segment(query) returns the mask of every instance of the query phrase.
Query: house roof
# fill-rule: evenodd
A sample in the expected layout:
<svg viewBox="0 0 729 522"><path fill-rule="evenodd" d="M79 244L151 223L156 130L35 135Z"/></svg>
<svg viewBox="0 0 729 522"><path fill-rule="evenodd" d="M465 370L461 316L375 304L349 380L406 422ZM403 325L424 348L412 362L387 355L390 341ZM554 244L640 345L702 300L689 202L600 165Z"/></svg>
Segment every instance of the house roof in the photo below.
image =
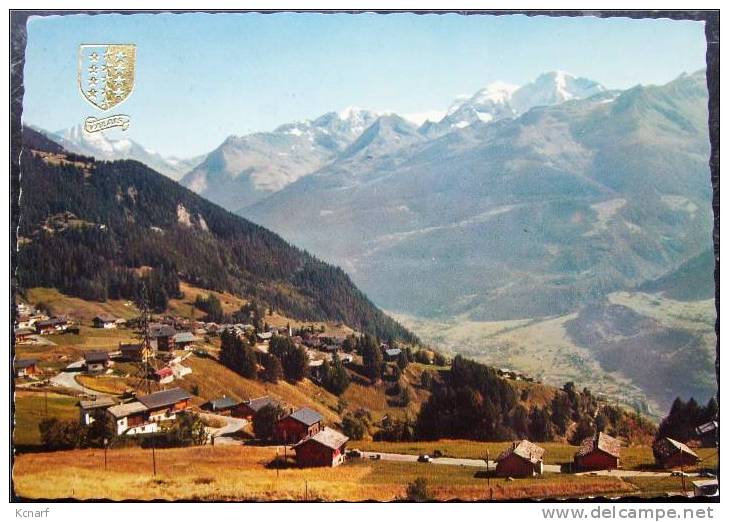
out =
<svg viewBox="0 0 729 522"><path fill-rule="evenodd" d="M142 343L129 343L125 344L120 344L119 348L121 352L130 351L134 351L132 352L140 351L142 348Z"/></svg>
<svg viewBox="0 0 729 522"><path fill-rule="evenodd" d="M18 328L14 330L15 335L27 335L34 334L35 330L31 328Z"/></svg>
<svg viewBox="0 0 729 522"><path fill-rule="evenodd" d="M174 342L178 343L187 342L194 342L198 339L190 332L179 332L174 335Z"/></svg>
<svg viewBox="0 0 729 522"><path fill-rule="evenodd" d="M142 403L137 401L133 401L135 402L126 403L111 407L107 410L109 414L118 419L137 413L143 412L147 410L147 407Z"/></svg>
<svg viewBox="0 0 729 522"><path fill-rule="evenodd" d="M317 412L308 408L302 408L295 411L288 416L293 419L298 421L307 426L310 426L317 423L322 421L323 417Z"/></svg>
<svg viewBox="0 0 729 522"><path fill-rule="evenodd" d="M80 400L78 404L82 409L90 409L108 407L114 406L117 403L111 397L103 396L88 400Z"/></svg>
<svg viewBox="0 0 729 522"><path fill-rule="evenodd" d="M214 411L224 409L231 408L239 404L241 402L230 397L225 396L223 397L214 399L209 401L210 408Z"/></svg>
<svg viewBox="0 0 729 522"><path fill-rule="evenodd" d="M545 449L527 440L522 440L518 442L515 442L497 458L497 462L513 454L523 459L535 464L542 460L542 458L545 452Z"/></svg>
<svg viewBox="0 0 729 522"><path fill-rule="evenodd" d="M93 351L89 351L84 353L84 358L87 363L97 363L106 362L109 360L109 356L108 352L99 350L95 350Z"/></svg>
<svg viewBox="0 0 729 522"><path fill-rule="evenodd" d="M391 357L398 356L399 356L402 350L399 348L390 348L385 350L385 354Z"/></svg>
<svg viewBox="0 0 729 522"><path fill-rule="evenodd" d="M67 321L63 319L59 318L52 318L45 320L36 322L36 326L53 326L61 324L65 324Z"/></svg>
<svg viewBox="0 0 729 522"><path fill-rule="evenodd" d="M14 363L14 367L16 370L19 369L24 369L34 365L37 364L37 359L15 359Z"/></svg>
<svg viewBox="0 0 729 522"><path fill-rule="evenodd" d="M175 328L169 325L161 324L155 324L149 326L149 336L153 338L162 337L168 337L175 336L176 332Z"/></svg>
<svg viewBox="0 0 729 522"><path fill-rule="evenodd" d="M169 367L163 367L155 372L156 375L162 378L167 377L174 375L173 370Z"/></svg>
<svg viewBox="0 0 729 522"><path fill-rule="evenodd" d="M267 339L271 339L273 335L273 333L271 332L266 332L262 333L259 333L257 334L258 338L265 340Z"/></svg>
<svg viewBox="0 0 729 522"><path fill-rule="evenodd" d="M173 388L173 389L156 392L149 395L138 397L138 401L143 404L149 409L153 409L172 405L180 401L190 399L191 397L189 393L179 388Z"/></svg>
<svg viewBox="0 0 729 522"><path fill-rule="evenodd" d="M316 434L301 441L293 447L298 447L303 445L312 441L335 450L341 448L349 439L348 437L341 433L328 427L325 427Z"/></svg>
<svg viewBox="0 0 729 522"><path fill-rule="evenodd" d="M244 402L245 405L255 412L257 412L265 406L270 405L276 404L276 401L267 396L262 396L264 397L255 398Z"/></svg>
<svg viewBox="0 0 729 522"><path fill-rule="evenodd" d="M699 426L695 428L698 435L703 435L717 429L718 425L718 421L710 421Z"/></svg>
<svg viewBox="0 0 729 522"><path fill-rule="evenodd" d="M655 454L660 460L671 456L679 452L688 454L698 458L698 455L690 448L685 444L670 438L666 437L658 440L654 443L653 448Z"/></svg>
<svg viewBox="0 0 729 522"><path fill-rule="evenodd" d="M587 438L583 440L579 449L574 456L583 456L593 452L595 450L599 450L612 456L619 457L621 445L620 441L614 438L609 436L603 432L598 432L595 436Z"/></svg>

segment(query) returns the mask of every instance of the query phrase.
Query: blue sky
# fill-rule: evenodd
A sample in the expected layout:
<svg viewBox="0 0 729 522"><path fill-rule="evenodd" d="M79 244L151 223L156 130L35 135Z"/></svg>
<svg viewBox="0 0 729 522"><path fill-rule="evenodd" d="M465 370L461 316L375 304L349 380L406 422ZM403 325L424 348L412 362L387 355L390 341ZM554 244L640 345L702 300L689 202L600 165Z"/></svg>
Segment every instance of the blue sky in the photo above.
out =
<svg viewBox="0 0 729 522"><path fill-rule="evenodd" d="M124 135L162 154L186 157L211 151L229 135L270 130L282 123L309 118L351 105L408 114L445 110L457 95L470 94L496 79L522 85L542 72L558 69L599 81L609 88L626 88L638 84L660 84L705 66L705 43L702 23L666 20L599 19L590 17L420 15L408 14L375 15L321 14L186 14L85 15L40 17L29 21L25 73L24 121L54 131L76 125L88 116L128 114L133 122ZM102 113L83 100L76 84L78 45L92 43L133 43L137 45L137 70L133 95L113 110Z"/></svg>

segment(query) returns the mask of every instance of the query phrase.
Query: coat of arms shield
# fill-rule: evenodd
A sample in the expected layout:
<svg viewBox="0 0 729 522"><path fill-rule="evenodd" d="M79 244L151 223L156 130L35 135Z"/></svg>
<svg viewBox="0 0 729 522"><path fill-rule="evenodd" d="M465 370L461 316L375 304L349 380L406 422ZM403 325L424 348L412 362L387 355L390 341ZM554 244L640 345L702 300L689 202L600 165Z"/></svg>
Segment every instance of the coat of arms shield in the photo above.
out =
<svg viewBox="0 0 729 522"><path fill-rule="evenodd" d="M136 49L134 44L82 44L79 48L78 75L78 84L80 92L87 101L99 109L107 110L121 103L131 94L134 85Z"/></svg>

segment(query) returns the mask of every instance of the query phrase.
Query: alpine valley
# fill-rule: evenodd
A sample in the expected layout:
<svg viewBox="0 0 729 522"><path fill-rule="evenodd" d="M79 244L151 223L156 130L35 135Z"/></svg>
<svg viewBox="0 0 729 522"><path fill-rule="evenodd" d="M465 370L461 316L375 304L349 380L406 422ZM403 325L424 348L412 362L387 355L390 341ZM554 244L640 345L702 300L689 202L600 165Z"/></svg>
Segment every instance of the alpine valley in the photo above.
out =
<svg viewBox="0 0 729 522"><path fill-rule="evenodd" d="M593 80L550 71L522 87L499 82L456 100L440 120L418 125L397 114L354 108L280 126L273 131L230 137L204 157L186 161L162 158L131 142L126 144L123 157L93 147L115 148L113 143L89 143L77 132L64 132L57 141L66 149L103 159L126 157L149 164L205 198L279 234L293 244L343 269L367 296L427 342L487 363L516 369L552 385L571 381L614 397L645 413L663 414L677 395L705 401L715 393L714 356L716 347L709 140L705 70L656 86L637 86L623 91L609 90ZM201 203L185 195L184 206L210 221Z"/></svg>

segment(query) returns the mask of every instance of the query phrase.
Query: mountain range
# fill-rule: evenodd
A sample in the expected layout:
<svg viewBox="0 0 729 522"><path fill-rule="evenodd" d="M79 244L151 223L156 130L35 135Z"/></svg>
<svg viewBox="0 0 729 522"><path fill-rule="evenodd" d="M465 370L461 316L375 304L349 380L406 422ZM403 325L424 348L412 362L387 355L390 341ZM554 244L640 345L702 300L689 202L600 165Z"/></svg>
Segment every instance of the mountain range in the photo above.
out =
<svg viewBox="0 0 729 522"><path fill-rule="evenodd" d="M707 93L702 72L683 76L663 86L637 87L619 93L590 86L595 95L531 109L518 116L470 123L429 139L390 115L366 131L367 141L355 157L342 156L254 205L238 212L344 268L383 307L424 317L466 315L475 320L502 320L540 317L570 312L583 302L660 277L711 245L711 187L708 166Z"/></svg>
<svg viewBox="0 0 729 522"><path fill-rule="evenodd" d="M418 125L397 114L354 108L244 136L232 136L198 162L179 182L202 196L281 235L286 240L343 269L374 302L406 321L418 334L449 349L496 364L515 365L549 382L553 374L587 385L586 374L600 381L599 387L636 405L646 400L663 410L676 394L693 394L704 401L715 391L712 362L715 339L710 299L714 294L707 96L705 70L683 75L666 84L610 91L595 81L558 72L546 73L521 88L498 81L455 101L441 119ZM672 360L693 363L692 373L679 382ZM647 330L626 336L620 326L629 319ZM532 339L547 337L552 344L540 348ZM584 330L603 332L600 337L585 337ZM653 360L652 372L641 367ZM540 360L537 369L528 361Z"/></svg>
<svg viewBox="0 0 729 522"><path fill-rule="evenodd" d="M67 151L108 161L131 159L142 163L174 180L179 180L203 160L203 156L188 158L181 158L165 156L146 148L133 140L124 138L120 139L109 138L103 131L91 133L86 132L81 124L71 128L55 132L49 132L36 127L31 127L35 130L44 134L50 139L59 144Z"/></svg>
<svg viewBox="0 0 729 522"><path fill-rule="evenodd" d="M23 144L20 210L22 217L18 231L18 281L21 288L54 287L67 294L91 300L131 298L138 294L141 273L149 273L148 289L160 298L156 302L150 297L150 305L164 309L167 299L179 293L179 280L211 290L227 291L277 310L289 317L309 321L323 320L341 322L357 330L381 337L417 341L412 334L376 307L353 284L345 273L288 244L275 234L219 207L137 161L127 160L101 161L71 153L44 135L26 127L23 131Z"/></svg>

